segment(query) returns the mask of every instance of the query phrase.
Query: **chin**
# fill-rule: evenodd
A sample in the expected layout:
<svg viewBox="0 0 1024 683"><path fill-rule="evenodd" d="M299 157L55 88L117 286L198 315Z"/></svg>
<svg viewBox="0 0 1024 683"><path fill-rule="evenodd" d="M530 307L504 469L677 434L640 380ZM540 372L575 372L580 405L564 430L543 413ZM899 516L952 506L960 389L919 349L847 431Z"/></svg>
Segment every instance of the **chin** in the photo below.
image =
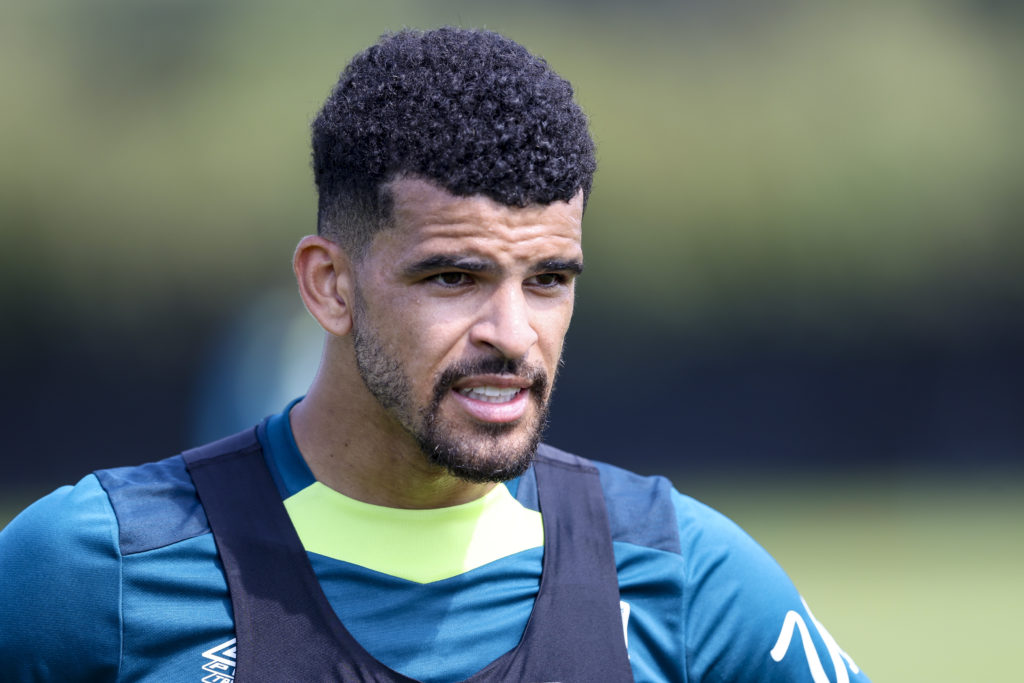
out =
<svg viewBox="0 0 1024 683"><path fill-rule="evenodd" d="M540 440L542 420L532 425L513 423L477 425L472 434L458 434L458 430L446 429L441 425L424 439L420 439L420 447L430 462L444 468L455 477L474 483L503 482L516 478L525 472L533 461Z"/></svg>

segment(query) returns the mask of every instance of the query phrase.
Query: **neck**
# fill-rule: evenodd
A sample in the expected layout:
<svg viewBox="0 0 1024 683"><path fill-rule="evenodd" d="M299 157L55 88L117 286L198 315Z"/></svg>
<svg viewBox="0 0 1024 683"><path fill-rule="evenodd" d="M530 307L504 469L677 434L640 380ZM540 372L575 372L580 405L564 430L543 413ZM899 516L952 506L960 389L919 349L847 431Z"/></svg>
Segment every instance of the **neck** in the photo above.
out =
<svg viewBox="0 0 1024 683"><path fill-rule="evenodd" d="M412 436L367 390L350 355L337 348L349 339L328 340L319 372L305 398L293 407L290 414L291 427L300 452L318 481L351 498L376 505L410 509L448 507L480 498L495 487L493 483L476 484L457 478L443 468L429 462Z"/></svg>

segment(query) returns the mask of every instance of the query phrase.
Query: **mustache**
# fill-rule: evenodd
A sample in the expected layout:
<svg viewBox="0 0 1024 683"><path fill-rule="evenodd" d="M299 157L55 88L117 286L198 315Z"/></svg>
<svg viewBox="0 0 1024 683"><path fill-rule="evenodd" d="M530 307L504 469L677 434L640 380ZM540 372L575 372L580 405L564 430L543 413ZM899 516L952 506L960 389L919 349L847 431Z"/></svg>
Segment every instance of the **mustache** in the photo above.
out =
<svg viewBox="0 0 1024 683"><path fill-rule="evenodd" d="M530 382L532 391L536 397L545 396L549 382L547 374L542 366L528 363L522 359L516 359L493 357L489 357L470 361L460 361L446 368L439 377L435 385L435 397L439 399L460 379L467 376L493 374L500 375L512 375Z"/></svg>

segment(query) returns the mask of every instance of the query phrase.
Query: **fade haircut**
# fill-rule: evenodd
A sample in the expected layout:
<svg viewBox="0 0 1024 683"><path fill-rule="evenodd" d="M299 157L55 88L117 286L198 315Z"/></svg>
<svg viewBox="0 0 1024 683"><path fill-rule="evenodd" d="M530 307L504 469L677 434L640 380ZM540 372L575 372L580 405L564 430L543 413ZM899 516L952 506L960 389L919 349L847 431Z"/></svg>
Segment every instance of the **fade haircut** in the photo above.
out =
<svg viewBox="0 0 1024 683"><path fill-rule="evenodd" d="M377 231L391 224L392 202L388 182L406 176L423 178L458 196L482 194L502 204L515 207L571 200L581 189L586 202L597 163L586 117L573 98L573 88L541 59L509 39L489 31L446 27L429 31L408 30L384 35L378 43L352 58L312 125L313 169L318 192L318 233L335 241L357 258L361 256Z"/></svg>

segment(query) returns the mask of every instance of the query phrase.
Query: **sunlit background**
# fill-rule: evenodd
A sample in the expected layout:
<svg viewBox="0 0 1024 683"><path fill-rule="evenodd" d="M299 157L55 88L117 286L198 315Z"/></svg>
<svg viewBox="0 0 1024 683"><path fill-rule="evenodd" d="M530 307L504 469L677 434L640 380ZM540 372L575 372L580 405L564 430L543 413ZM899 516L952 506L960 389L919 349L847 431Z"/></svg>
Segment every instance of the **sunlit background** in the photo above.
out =
<svg viewBox="0 0 1024 683"><path fill-rule="evenodd" d="M592 122L601 164L585 221L586 268L547 437L556 446L646 472L661 472L738 520L778 558L836 639L876 681L1006 681L1016 674L1024 599L1024 57L1024 5L1008 0L908 0L826 3L773 0L521 1L271 2L264 0L6 0L0 22L0 288L5 458L0 525L34 497L97 468L152 460L251 424L303 392L316 367L321 337L295 294L289 261L297 238L315 229L315 198L309 166L308 125L348 59L386 30L454 24L500 30L542 56L571 81Z"/></svg>

